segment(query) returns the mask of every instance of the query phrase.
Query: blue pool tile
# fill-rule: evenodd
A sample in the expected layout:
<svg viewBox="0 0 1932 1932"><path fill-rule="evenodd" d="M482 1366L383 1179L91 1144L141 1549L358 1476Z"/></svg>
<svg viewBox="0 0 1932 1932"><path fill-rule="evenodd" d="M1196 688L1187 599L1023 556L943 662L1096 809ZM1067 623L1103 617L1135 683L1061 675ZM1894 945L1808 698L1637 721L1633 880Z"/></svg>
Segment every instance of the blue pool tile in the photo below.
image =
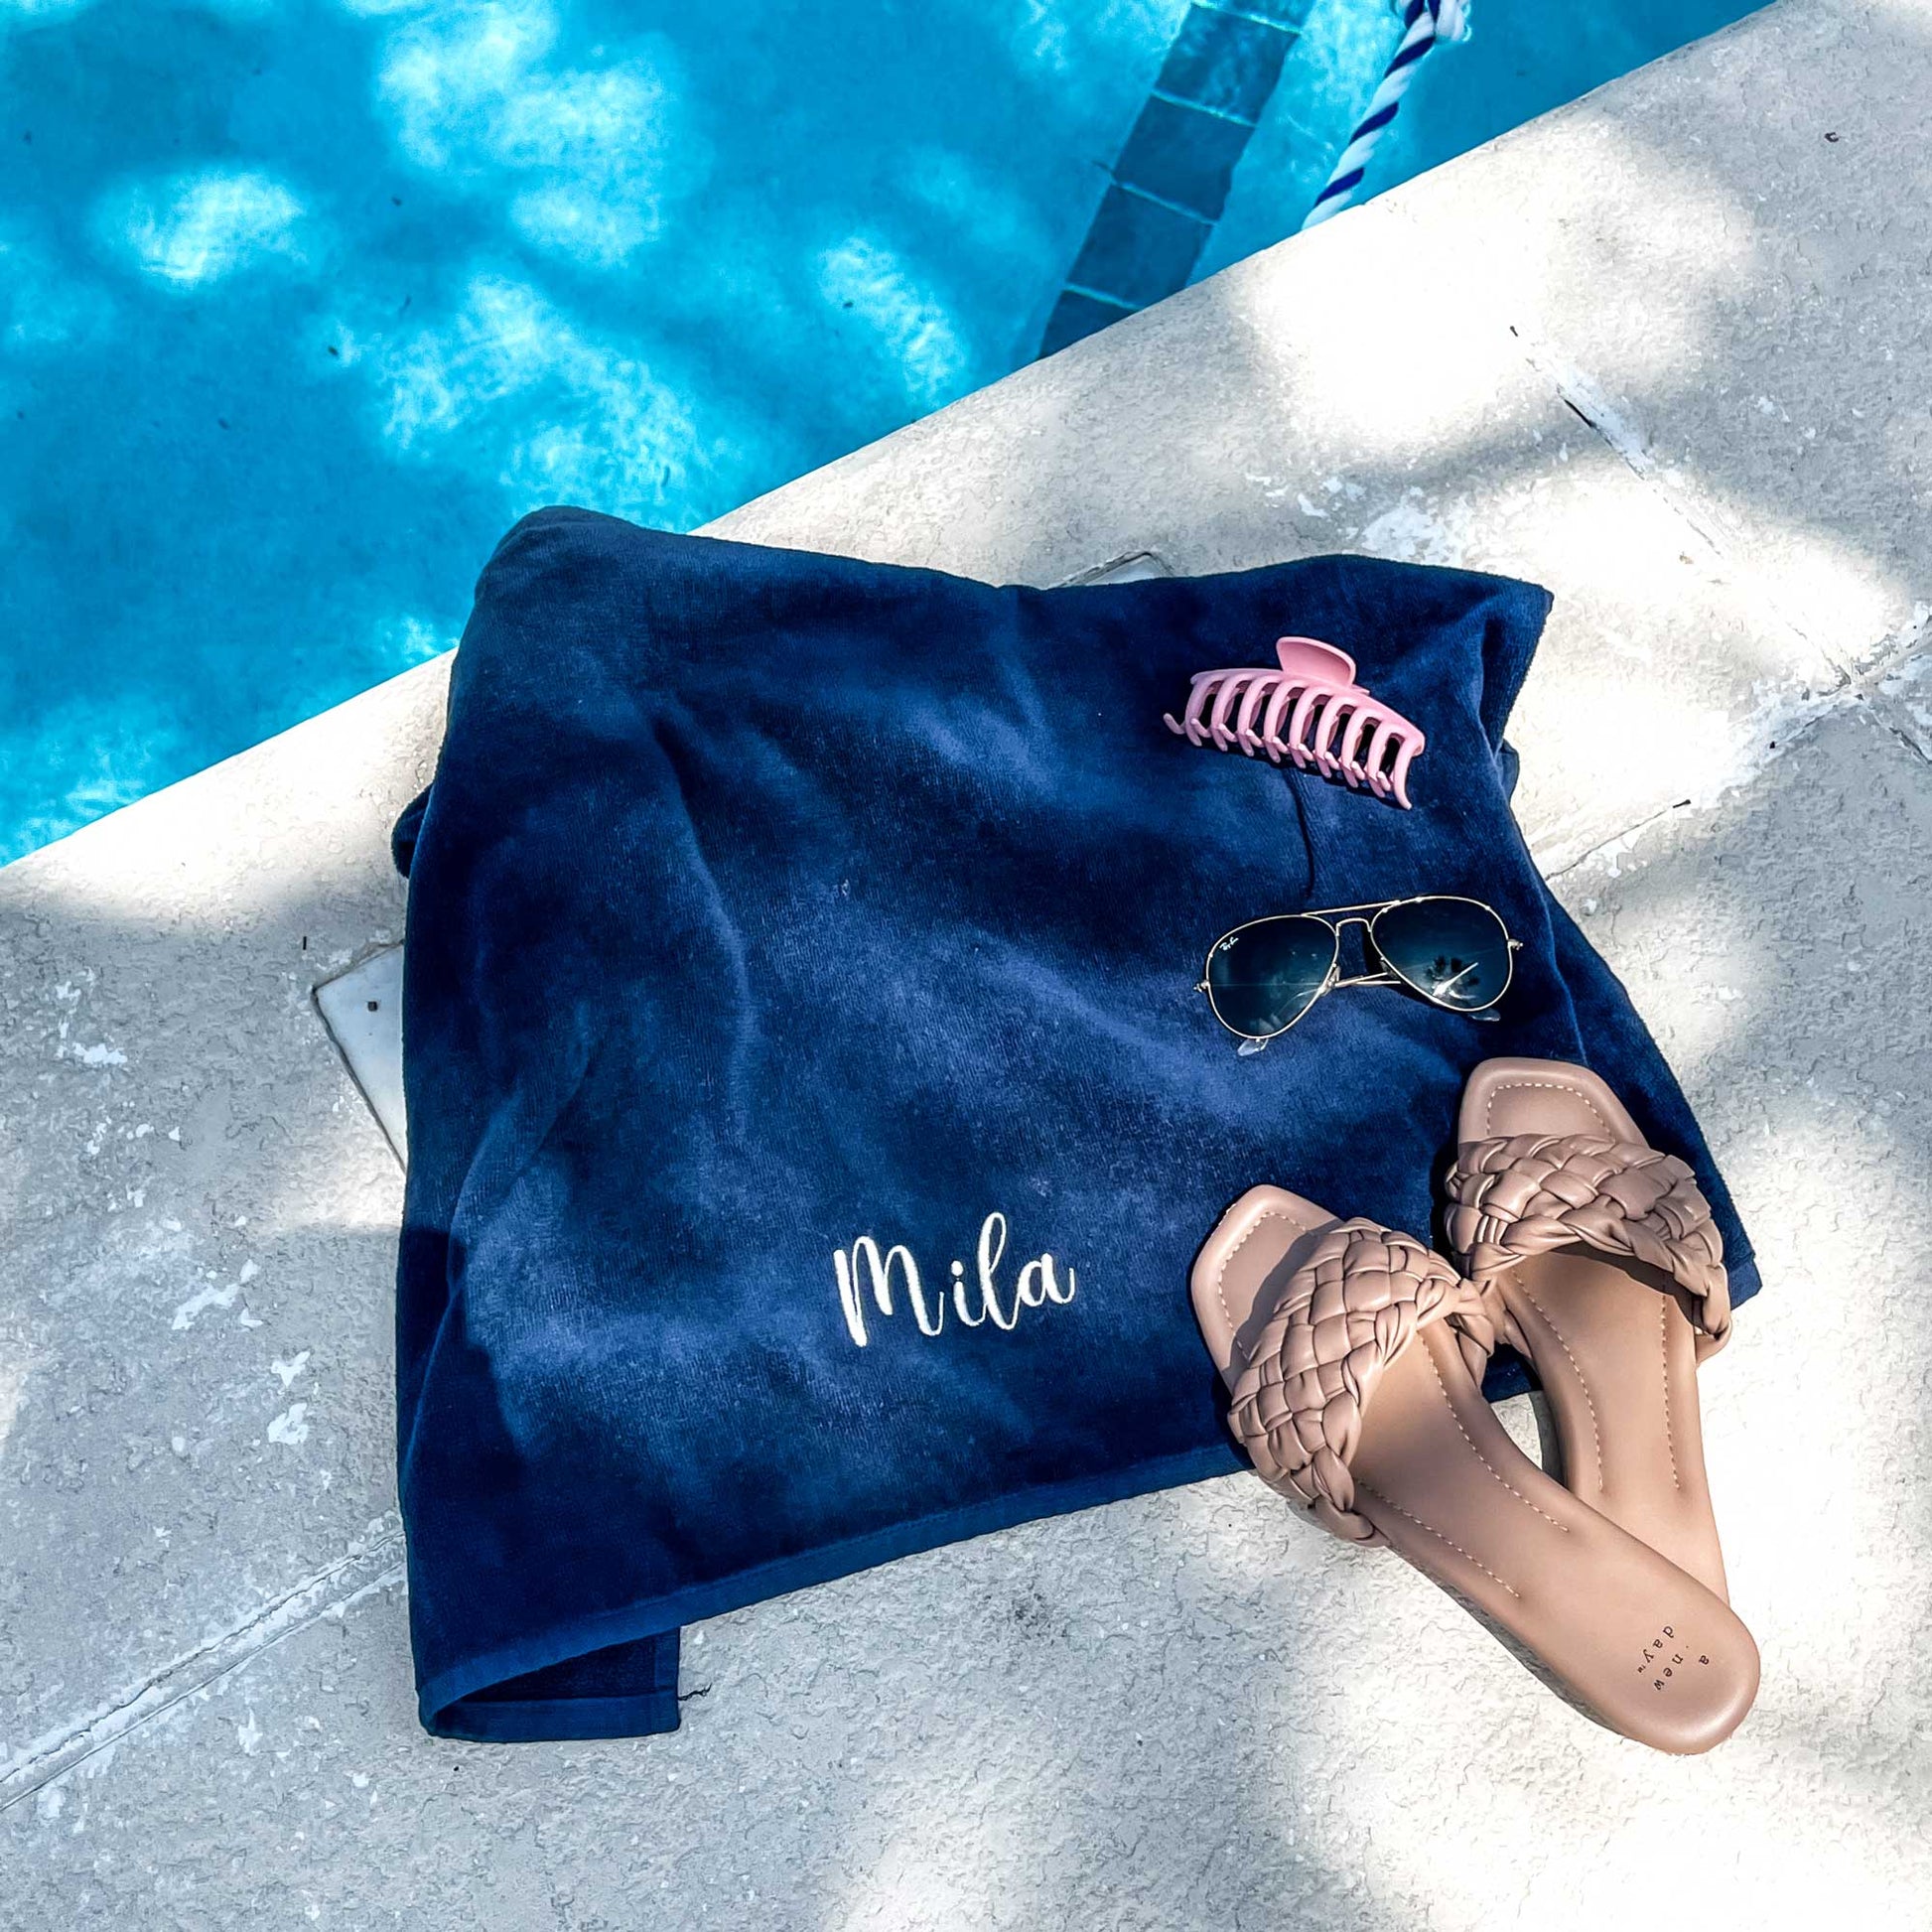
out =
<svg viewBox="0 0 1932 1932"><path fill-rule="evenodd" d="M1244 153L1251 129L1245 124L1156 96L1148 99L1113 172L1117 181L1190 212L1209 223L1220 217L1235 168Z"/></svg>
<svg viewBox="0 0 1932 1932"><path fill-rule="evenodd" d="M1039 354L1048 355L1119 321L1130 311L1069 288L1061 292L1043 333Z"/></svg>
<svg viewBox="0 0 1932 1932"><path fill-rule="evenodd" d="M1209 223L1154 203L1116 183L1110 185L1068 280L1070 287L1112 298L1130 310L1146 306L1183 286L1209 231Z"/></svg>
<svg viewBox="0 0 1932 1932"><path fill-rule="evenodd" d="M1189 9L1156 82L1159 92L1252 124L1257 121L1278 80L1295 34L1282 28L1197 5Z"/></svg>
<svg viewBox="0 0 1932 1932"><path fill-rule="evenodd" d="M1225 0L1225 4L1216 5L1213 0L1197 0L1192 11L1222 13L1269 23L1296 32L1302 29L1312 9L1313 0Z"/></svg>

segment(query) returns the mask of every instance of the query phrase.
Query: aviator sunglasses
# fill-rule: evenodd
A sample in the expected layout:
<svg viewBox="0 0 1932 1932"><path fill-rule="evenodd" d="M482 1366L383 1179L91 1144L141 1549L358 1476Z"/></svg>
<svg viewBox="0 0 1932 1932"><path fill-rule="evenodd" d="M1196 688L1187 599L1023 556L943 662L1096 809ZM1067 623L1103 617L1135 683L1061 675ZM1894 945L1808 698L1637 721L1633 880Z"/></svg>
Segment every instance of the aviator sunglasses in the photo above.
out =
<svg viewBox="0 0 1932 1932"><path fill-rule="evenodd" d="M1318 998L1335 989L1363 986L1404 986L1444 1010L1480 1016L1504 996L1513 975L1513 954L1519 947L1494 909L1478 900L1452 896L1422 897L1258 918L1231 929L1213 943L1199 986L1220 1025L1241 1037L1240 1053L1255 1054L1302 1019ZM1347 925L1363 926L1370 965L1382 968L1350 979L1340 976L1340 932Z"/></svg>

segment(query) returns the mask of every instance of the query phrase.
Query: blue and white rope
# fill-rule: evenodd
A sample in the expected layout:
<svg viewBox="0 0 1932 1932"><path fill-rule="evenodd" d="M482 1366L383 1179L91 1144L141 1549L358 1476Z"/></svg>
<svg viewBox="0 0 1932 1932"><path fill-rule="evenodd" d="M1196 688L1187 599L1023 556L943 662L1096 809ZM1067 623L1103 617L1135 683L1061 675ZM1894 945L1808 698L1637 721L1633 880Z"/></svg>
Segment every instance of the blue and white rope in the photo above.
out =
<svg viewBox="0 0 1932 1932"><path fill-rule="evenodd" d="M1393 122L1420 63L1440 40L1458 41L1468 37L1465 0L1408 0L1403 11L1405 33L1364 114L1303 224L1304 231L1329 218L1351 205L1364 180L1368 162L1384 131Z"/></svg>

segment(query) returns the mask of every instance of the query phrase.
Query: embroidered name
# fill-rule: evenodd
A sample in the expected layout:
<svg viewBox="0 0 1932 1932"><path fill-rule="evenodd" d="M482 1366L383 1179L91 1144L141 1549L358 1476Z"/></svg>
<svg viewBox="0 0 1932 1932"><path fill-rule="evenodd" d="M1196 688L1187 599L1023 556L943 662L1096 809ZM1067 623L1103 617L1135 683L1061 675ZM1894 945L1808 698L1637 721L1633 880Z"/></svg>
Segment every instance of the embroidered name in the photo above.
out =
<svg viewBox="0 0 1932 1932"><path fill-rule="evenodd" d="M1008 1224L1003 1213L988 1213L979 1232L973 1280L969 1283L966 1266L960 1259L950 1263L950 1286L929 1290L909 1249L900 1243L883 1251L872 1235L863 1235L832 1256L839 1301L850 1338L859 1347L868 1346L867 1301L881 1317L893 1315L896 1281L921 1334L937 1337L943 1330L949 1306L957 1323L972 1329L990 1321L998 1330L1013 1331L1023 1310L1070 1304L1078 1290L1075 1270L1067 1266L1062 1284L1060 1266L1049 1252L1028 1261L1016 1276L1008 1303L1003 1303L997 1275L1008 1241Z"/></svg>

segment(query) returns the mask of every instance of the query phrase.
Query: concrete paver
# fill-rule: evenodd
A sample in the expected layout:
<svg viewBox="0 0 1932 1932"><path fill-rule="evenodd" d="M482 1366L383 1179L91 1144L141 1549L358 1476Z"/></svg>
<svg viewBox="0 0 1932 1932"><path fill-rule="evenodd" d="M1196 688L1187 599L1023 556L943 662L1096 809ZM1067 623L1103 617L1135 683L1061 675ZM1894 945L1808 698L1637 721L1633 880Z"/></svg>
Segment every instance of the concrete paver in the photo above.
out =
<svg viewBox="0 0 1932 1932"><path fill-rule="evenodd" d="M1826 0L1753 17L1391 195L1449 289L1469 289L1506 314L1527 347L1684 515L1728 555L1735 584L1851 669L1867 661L1923 615L1932 563L1932 400L1923 376L1932 355L1932 258L1925 246L1925 209L1932 197L1932 143L1898 134L1924 125L1924 77L1932 61L1932 11L1919 0ZM1464 174L1481 182L1466 219L1456 192Z"/></svg>

